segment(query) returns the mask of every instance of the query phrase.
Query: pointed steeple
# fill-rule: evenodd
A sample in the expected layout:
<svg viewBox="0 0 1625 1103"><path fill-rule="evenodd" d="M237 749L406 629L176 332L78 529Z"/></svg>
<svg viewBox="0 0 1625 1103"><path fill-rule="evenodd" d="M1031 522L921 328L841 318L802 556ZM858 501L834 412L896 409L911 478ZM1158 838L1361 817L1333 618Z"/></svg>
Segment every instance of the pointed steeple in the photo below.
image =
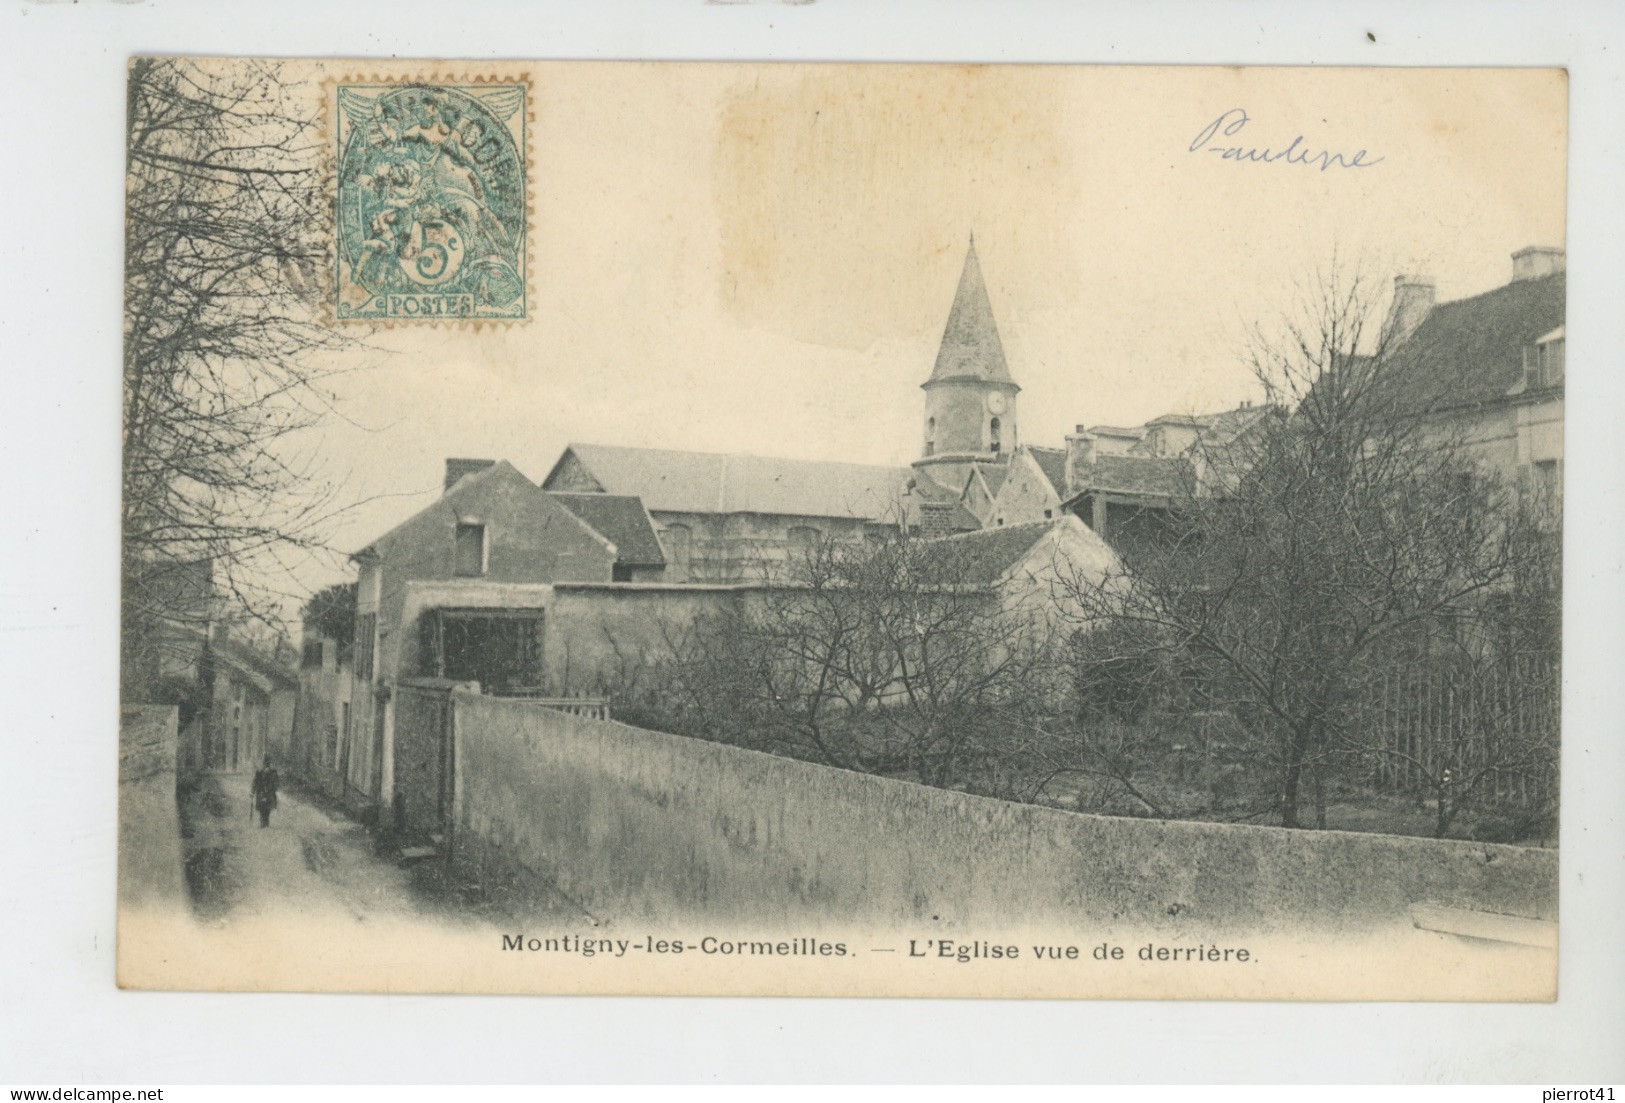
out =
<svg viewBox="0 0 1625 1103"><path fill-rule="evenodd" d="M1009 373L993 313L983 279L972 234L961 277L929 383L959 379L1015 384Z"/></svg>

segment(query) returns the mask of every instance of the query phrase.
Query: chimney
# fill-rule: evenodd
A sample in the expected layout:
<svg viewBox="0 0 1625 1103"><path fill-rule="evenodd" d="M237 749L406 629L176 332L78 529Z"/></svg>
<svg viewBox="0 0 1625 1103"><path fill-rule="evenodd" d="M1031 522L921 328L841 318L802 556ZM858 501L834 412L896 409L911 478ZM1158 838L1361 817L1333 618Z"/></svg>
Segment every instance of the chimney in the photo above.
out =
<svg viewBox="0 0 1625 1103"><path fill-rule="evenodd" d="M456 483L464 477L494 466L495 461L483 459L448 458L445 462L445 479L443 492L449 492Z"/></svg>
<svg viewBox="0 0 1625 1103"><path fill-rule="evenodd" d="M1430 277L1401 275L1395 278L1394 293L1387 326L1391 340L1402 340L1411 335L1422 323L1430 313L1435 303L1435 286Z"/></svg>
<svg viewBox="0 0 1625 1103"><path fill-rule="evenodd" d="M952 522L954 504L946 502L921 502L918 507L920 519L920 535L925 538L933 538L951 535L953 531Z"/></svg>
<svg viewBox="0 0 1625 1103"><path fill-rule="evenodd" d="M1515 282L1539 278L1564 271L1566 266L1565 252L1562 248L1546 246L1530 246L1512 254L1513 268L1512 280Z"/></svg>
<svg viewBox="0 0 1625 1103"><path fill-rule="evenodd" d="M1066 453L1064 468L1064 485L1061 489L1063 500L1075 493L1079 483L1078 474L1079 470L1093 466L1097 457L1097 437L1086 430L1085 426L1080 424L1075 427L1075 432L1067 435L1065 439Z"/></svg>

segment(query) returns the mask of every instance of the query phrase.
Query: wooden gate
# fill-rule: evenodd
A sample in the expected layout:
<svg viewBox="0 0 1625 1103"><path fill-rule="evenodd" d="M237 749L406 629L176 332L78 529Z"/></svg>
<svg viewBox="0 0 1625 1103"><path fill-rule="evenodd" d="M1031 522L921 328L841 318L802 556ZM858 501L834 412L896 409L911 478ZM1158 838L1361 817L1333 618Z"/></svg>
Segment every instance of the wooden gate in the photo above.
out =
<svg viewBox="0 0 1625 1103"><path fill-rule="evenodd" d="M443 679L411 679L396 685L394 701L394 793L395 826L404 843L427 842L438 847L450 833L454 782L454 745L451 690L461 684Z"/></svg>

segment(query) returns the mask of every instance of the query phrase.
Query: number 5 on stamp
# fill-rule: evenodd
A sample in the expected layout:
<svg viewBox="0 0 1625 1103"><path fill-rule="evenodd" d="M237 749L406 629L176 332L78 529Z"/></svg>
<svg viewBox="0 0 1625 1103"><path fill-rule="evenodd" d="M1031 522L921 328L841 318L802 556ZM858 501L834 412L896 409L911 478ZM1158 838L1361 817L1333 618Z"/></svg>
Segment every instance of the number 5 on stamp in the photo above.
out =
<svg viewBox="0 0 1625 1103"><path fill-rule="evenodd" d="M527 258L529 85L523 82L427 83L402 81L389 83L340 83L335 86L335 209L336 315L339 320L430 322L524 321L528 316Z"/></svg>

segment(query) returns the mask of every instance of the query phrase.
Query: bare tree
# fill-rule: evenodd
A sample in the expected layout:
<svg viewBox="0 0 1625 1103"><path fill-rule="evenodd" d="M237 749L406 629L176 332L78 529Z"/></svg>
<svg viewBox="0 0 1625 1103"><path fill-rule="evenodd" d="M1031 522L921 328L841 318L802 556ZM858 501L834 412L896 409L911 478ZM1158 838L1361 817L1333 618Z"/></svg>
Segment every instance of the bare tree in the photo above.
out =
<svg viewBox="0 0 1625 1103"><path fill-rule="evenodd" d="M1165 541L1137 550L1118 579L1071 579L1072 599L1094 616L1135 629L1118 637L1177 684L1185 707L1226 713L1251 740L1244 757L1283 827L1303 826L1305 804L1313 801L1316 825L1324 827L1328 782L1358 776L1372 768L1371 701L1394 667L1450 652L1489 662L1497 645L1474 626L1551 550L1516 523L1516 495L1475 463L1468 443L1420 389L1430 377L1426 355L1380 315L1364 280L1334 276L1317 281L1280 329L1257 334L1252 365L1274 412L1218 455L1193 455L1193 492L1173 507Z"/></svg>
<svg viewBox="0 0 1625 1103"><path fill-rule="evenodd" d="M1010 796L1031 795L1053 769L1026 751L1044 738L1044 718L1060 707L1066 668L1045 625L1006 607L972 544L953 540L924 540L898 529L880 543L818 542L797 561L788 581L741 593L739 604L673 641L662 697L668 723L684 732L853 769L915 777L930 783Z"/></svg>
<svg viewBox="0 0 1625 1103"><path fill-rule="evenodd" d="M341 343L319 316L326 208L320 183L315 98L285 82L278 63L235 63L228 69L193 60L141 58L129 70L123 457L123 656L127 693L140 693L167 641L200 629L221 612L275 622L294 554L317 546L334 497L297 440L325 411L320 355Z"/></svg>

